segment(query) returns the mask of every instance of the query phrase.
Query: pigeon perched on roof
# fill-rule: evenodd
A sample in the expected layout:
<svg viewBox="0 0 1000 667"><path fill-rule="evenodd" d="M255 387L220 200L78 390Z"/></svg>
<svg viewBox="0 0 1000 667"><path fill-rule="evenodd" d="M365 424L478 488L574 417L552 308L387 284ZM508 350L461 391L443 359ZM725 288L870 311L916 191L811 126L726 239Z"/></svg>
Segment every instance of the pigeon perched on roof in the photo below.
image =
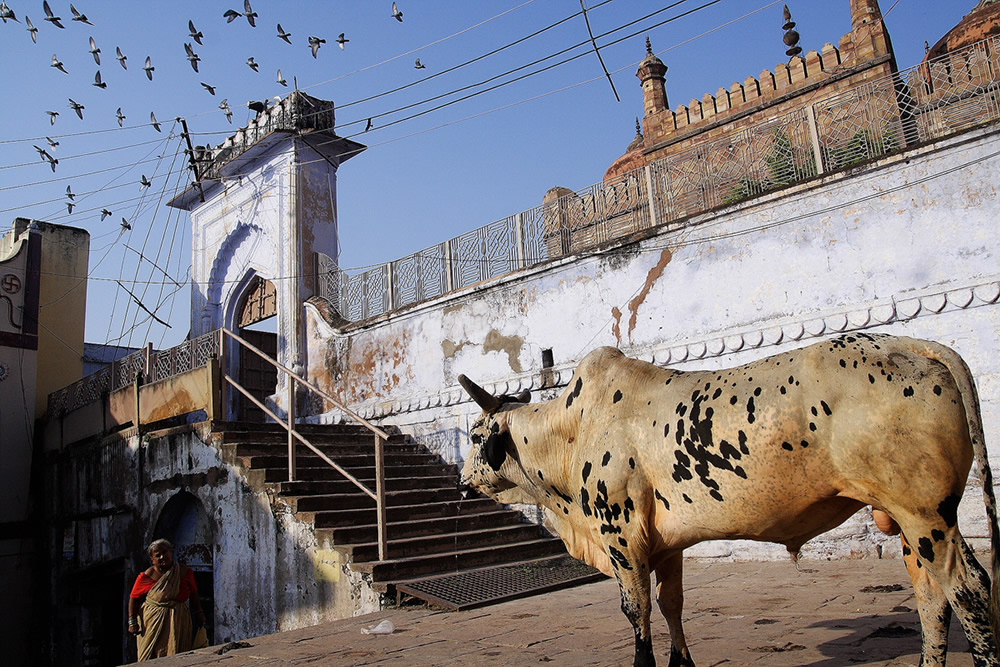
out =
<svg viewBox="0 0 1000 667"><path fill-rule="evenodd" d="M392 17L396 19L397 21L402 22L403 20L403 16L402 12L398 8L396 2L393 2L392 7Z"/></svg>
<svg viewBox="0 0 1000 667"><path fill-rule="evenodd" d="M97 47L94 38L91 36L89 39L89 44L90 46L89 51L93 56L97 65L100 65L100 57L101 49Z"/></svg>
<svg viewBox="0 0 1000 667"><path fill-rule="evenodd" d="M280 23L277 26L277 37L285 41L286 43L291 44L290 37L291 33L284 31Z"/></svg>
<svg viewBox="0 0 1000 667"><path fill-rule="evenodd" d="M267 99L262 101L249 101L246 106L251 110L256 112L258 115L265 112L267 108Z"/></svg>
<svg viewBox="0 0 1000 667"><path fill-rule="evenodd" d="M317 54L322 44L326 43L326 40L313 36L308 36L308 42L311 49L313 57L317 59Z"/></svg>
<svg viewBox="0 0 1000 667"><path fill-rule="evenodd" d="M201 60L197 53L194 52L191 43L185 43L184 46L187 55L187 59L195 72L198 73L198 62Z"/></svg>
<svg viewBox="0 0 1000 667"><path fill-rule="evenodd" d="M151 64L151 60L150 56L147 56L143 68L148 78L151 82L153 79L153 72L156 68Z"/></svg>
<svg viewBox="0 0 1000 667"><path fill-rule="evenodd" d="M127 58L122 52L119 47L116 46L116 58L120 63L123 69L127 70L127 66L126 62Z"/></svg>
<svg viewBox="0 0 1000 667"><path fill-rule="evenodd" d="M60 22L62 17L55 16L52 11L47 1L48 0L43 0L43 10L46 15L44 20L48 21L58 28L65 29L65 27Z"/></svg>
<svg viewBox="0 0 1000 667"><path fill-rule="evenodd" d="M69 107L73 109L81 120L83 120L83 110L86 108L81 104L75 101L71 98L68 98L69 102Z"/></svg>
<svg viewBox="0 0 1000 667"><path fill-rule="evenodd" d="M56 54L53 54L52 58L51 67L58 69L64 73L69 73L64 67L63 62L59 60Z"/></svg>
<svg viewBox="0 0 1000 667"><path fill-rule="evenodd" d="M71 2L70 9L73 16L71 20L83 23L89 25L93 25L89 20L87 16L78 11Z"/></svg>
<svg viewBox="0 0 1000 667"><path fill-rule="evenodd" d="M194 25L192 20L189 20L188 27L189 25L189 35L194 41L200 45L203 45L202 39L203 33L197 30Z"/></svg>

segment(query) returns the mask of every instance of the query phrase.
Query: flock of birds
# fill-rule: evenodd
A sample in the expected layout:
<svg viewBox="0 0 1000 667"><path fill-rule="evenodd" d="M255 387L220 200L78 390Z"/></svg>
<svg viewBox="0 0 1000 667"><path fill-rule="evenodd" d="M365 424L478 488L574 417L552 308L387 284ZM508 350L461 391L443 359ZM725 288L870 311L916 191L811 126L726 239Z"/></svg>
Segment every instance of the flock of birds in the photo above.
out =
<svg viewBox="0 0 1000 667"><path fill-rule="evenodd" d="M195 50L194 44L203 45L204 35L190 19L188 25L190 41L184 43L186 58L193 70L198 74L201 58ZM228 24L244 17L254 29L259 15L253 10L250 0L244 0L244 8L242 12L230 8L222 15ZM41 160L48 163L54 173L59 161L53 154L60 143L47 136L48 150L33 144ZM44 20L56 28L65 29L62 18L54 13L47 0L42 1ZM0 21L20 23L19 19L4 0L0 0ZM307 42L313 57L317 58L320 49L326 40L316 36L308 36ZM73 22L93 26L91 21L71 3L69 7ZM89 52L100 68L102 50L91 35L89 39ZM26 14L23 22L33 43L37 44L38 29ZM249 101L245 106L259 115L268 109L268 101ZM68 106L80 119L84 119L85 105L68 97ZM142 69L148 80L153 81L155 68L150 56L146 56ZM72 214L76 197L70 186L66 187L66 204L68 214ZM292 46L292 35L278 23L276 37ZM66 74L70 74L62 60L54 52L50 66ZM128 70L127 57L117 45L114 57L124 70ZM109 86L97 69L92 85L104 91ZM233 113L226 98L218 105L231 125ZM391 17L399 22L403 22L403 14L397 6L396 2L392 2ZM159 121L151 110L149 124L158 132L162 132ZM343 32L334 41L342 51L349 40ZM143 173L139 185L141 191L149 188L153 183ZM120 106L116 111L116 121L121 128L126 118ZM259 65L251 55L245 63L255 72L259 72ZM201 81L201 86L211 95L216 95L216 86ZM49 117L50 125L54 126L60 113L52 110L46 112ZM287 81L278 68L276 82L285 87L289 86ZM101 212L101 221L114 214L105 208ZM123 230L131 230L129 222L123 216L121 224ZM424 69L425 65L417 58L414 65L415 69ZM364 131L373 129L370 118Z"/></svg>

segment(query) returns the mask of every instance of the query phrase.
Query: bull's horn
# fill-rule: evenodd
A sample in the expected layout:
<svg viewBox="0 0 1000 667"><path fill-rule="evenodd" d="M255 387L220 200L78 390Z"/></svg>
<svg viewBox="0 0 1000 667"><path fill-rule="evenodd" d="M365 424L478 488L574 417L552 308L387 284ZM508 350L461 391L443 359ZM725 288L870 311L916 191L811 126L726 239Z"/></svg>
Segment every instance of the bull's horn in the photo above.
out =
<svg viewBox="0 0 1000 667"><path fill-rule="evenodd" d="M500 400L472 381L463 374L459 374L458 379L459 383L475 402L485 411L490 412L496 409L500 406Z"/></svg>

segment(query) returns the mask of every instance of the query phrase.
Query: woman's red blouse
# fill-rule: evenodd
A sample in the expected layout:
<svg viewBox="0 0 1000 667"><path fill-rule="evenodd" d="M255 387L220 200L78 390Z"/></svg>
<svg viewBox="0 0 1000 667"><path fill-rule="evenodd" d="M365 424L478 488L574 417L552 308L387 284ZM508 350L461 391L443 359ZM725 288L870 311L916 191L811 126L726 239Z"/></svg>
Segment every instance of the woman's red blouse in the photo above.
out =
<svg viewBox="0 0 1000 667"><path fill-rule="evenodd" d="M182 577L180 582L179 589L176 599L182 602L188 600L192 593L197 594L197 588L194 577L193 571L189 567ZM157 583L144 572L138 575L130 595L131 598L143 598L149 591Z"/></svg>

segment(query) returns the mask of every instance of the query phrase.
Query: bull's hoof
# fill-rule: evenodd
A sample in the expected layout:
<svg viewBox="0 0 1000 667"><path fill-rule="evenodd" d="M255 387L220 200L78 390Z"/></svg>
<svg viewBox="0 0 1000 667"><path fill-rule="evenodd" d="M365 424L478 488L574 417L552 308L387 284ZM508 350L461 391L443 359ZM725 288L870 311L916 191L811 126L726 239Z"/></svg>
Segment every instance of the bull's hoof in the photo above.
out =
<svg viewBox="0 0 1000 667"><path fill-rule="evenodd" d="M652 649L652 639L642 640L637 635L635 645L634 667L655 667L655 658Z"/></svg>
<svg viewBox="0 0 1000 667"><path fill-rule="evenodd" d="M683 652L673 648L671 650L669 664L668 662L668 667L696 667L691 659L689 653L685 650Z"/></svg>

